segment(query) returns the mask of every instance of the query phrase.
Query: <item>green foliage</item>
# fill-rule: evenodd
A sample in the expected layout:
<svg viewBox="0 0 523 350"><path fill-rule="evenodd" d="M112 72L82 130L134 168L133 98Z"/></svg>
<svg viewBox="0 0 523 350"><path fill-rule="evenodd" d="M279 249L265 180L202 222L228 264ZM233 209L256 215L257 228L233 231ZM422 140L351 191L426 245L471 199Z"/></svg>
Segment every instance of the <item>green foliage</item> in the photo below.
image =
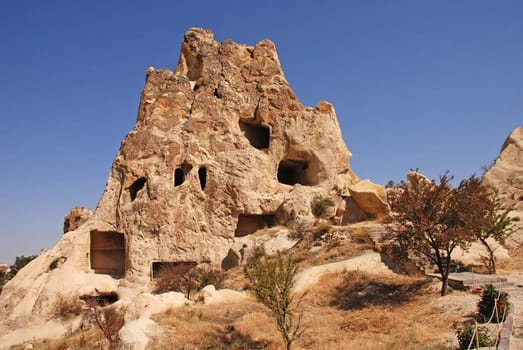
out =
<svg viewBox="0 0 523 350"><path fill-rule="evenodd" d="M478 309L477 320L482 323L488 322L492 316L491 322L494 323L503 322L508 311L509 307L508 297L508 293L499 291L492 285L487 285L482 294L481 298L477 305Z"/></svg>
<svg viewBox="0 0 523 350"><path fill-rule="evenodd" d="M465 350L469 349L469 344L471 349L475 349L479 347L485 347L493 345L493 342L488 334L488 329L485 327L477 327L477 333L476 331L476 327L474 323L468 322L456 327L456 335L458 339L459 345L459 350Z"/></svg>
<svg viewBox="0 0 523 350"><path fill-rule="evenodd" d="M15 260L14 264L9 267L9 271L4 275L0 275L0 290L1 292L1 287L10 280L26 265L31 261L37 257L37 255L32 255L30 256L19 256L15 258Z"/></svg>
<svg viewBox="0 0 523 350"><path fill-rule="evenodd" d="M496 273L496 262L494 249L487 239L491 238L503 245L506 241L506 240L514 231L513 219L509 215L512 210L511 208L504 210L503 211L497 197L493 196L493 197L488 198L488 206L484 214L485 222L475 232L476 237L484 246L489 254L481 259L491 275Z"/></svg>
<svg viewBox="0 0 523 350"><path fill-rule="evenodd" d="M311 204L311 208L313 215L319 218L324 218L327 213L327 212L330 207L334 207L335 203L334 202L331 198L327 197L319 196L315 196Z"/></svg>
<svg viewBox="0 0 523 350"><path fill-rule="evenodd" d="M253 261L251 265L245 268L245 274L249 281L257 300L268 308L271 312L276 321L277 327L281 334L287 345L287 350L290 350L293 342L300 337L303 331L301 329L301 314L297 315L296 313L303 296L295 303L292 291L297 270L297 266L293 262L291 257L284 258L279 252L277 257L271 260L258 258Z"/></svg>

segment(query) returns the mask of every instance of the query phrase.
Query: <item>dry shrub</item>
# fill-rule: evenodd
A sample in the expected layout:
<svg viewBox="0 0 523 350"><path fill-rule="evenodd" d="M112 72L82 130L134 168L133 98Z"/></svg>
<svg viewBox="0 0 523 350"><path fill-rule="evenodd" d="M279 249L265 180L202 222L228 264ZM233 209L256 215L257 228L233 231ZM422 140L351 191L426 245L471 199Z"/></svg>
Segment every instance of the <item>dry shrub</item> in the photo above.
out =
<svg viewBox="0 0 523 350"><path fill-rule="evenodd" d="M218 270L189 265L166 265L160 269L155 280L156 287L154 291L156 293L163 293L172 291L184 293L187 299L189 299L192 293L197 291L206 286L212 284L218 289L222 287L224 276L223 272Z"/></svg>
<svg viewBox="0 0 523 350"><path fill-rule="evenodd" d="M243 301L239 302L220 304L218 308L214 305L202 305L181 307L170 311L170 316L162 315L157 315L152 318L162 327L163 332L157 336L151 338L148 347L152 349L217 349L245 350L256 349L279 350L282 344L273 321L267 314L263 306L253 301Z"/></svg>
<svg viewBox="0 0 523 350"><path fill-rule="evenodd" d="M363 245L366 249L370 249L371 250L375 249L375 244L371 237L370 236L368 231L361 227L356 227L351 233L350 237L351 237L352 242L358 244Z"/></svg>
<svg viewBox="0 0 523 350"><path fill-rule="evenodd" d="M82 312L82 303L79 299L75 297L61 292L56 292L56 299L54 308L54 312L56 316L64 319L71 317L80 315Z"/></svg>
<svg viewBox="0 0 523 350"><path fill-rule="evenodd" d="M96 324L103 334L109 343L111 348L117 348L119 341L119 331L123 326L125 322L124 317L124 313L120 310L114 307L109 307L105 308L94 307L92 310L94 314L94 317Z"/></svg>
<svg viewBox="0 0 523 350"><path fill-rule="evenodd" d="M104 337L99 329L95 328L84 330L79 330L63 338L57 339L48 339L32 343L33 347L31 348L34 350L83 350L102 349L106 348L106 343ZM22 350L26 349L26 345L17 345L10 348L12 350Z"/></svg>

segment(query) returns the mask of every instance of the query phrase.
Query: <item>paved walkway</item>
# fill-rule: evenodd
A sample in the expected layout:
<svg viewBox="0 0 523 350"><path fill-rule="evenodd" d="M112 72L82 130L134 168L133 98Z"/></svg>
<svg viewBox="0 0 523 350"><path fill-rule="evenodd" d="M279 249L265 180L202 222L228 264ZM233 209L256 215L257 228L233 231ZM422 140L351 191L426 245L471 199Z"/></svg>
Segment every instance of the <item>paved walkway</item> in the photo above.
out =
<svg viewBox="0 0 523 350"><path fill-rule="evenodd" d="M513 323L513 330L510 345L510 350L519 350L523 349L523 272L516 272L506 276L509 282L512 282L515 286L511 287L505 289L509 293L511 302L514 306Z"/></svg>

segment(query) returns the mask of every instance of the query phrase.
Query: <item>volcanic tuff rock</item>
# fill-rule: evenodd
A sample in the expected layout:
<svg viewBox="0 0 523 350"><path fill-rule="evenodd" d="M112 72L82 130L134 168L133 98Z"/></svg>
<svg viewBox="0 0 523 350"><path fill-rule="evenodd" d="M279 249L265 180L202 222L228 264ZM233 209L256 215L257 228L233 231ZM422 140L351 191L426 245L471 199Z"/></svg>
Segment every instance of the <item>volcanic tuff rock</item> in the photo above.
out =
<svg viewBox="0 0 523 350"><path fill-rule="evenodd" d="M64 225L63 232L65 233L76 230L78 228L93 216L94 213L91 209L79 206L74 206L70 211L64 218Z"/></svg>
<svg viewBox="0 0 523 350"><path fill-rule="evenodd" d="M523 243L523 166L523 125L512 131L501 148L500 154L492 166L484 175L482 180L485 185L497 192L504 208L514 208L510 215L516 222L517 230L508 241L509 245L515 245Z"/></svg>
<svg viewBox="0 0 523 350"><path fill-rule="evenodd" d="M283 230L294 223L314 221L310 205L316 196L330 197L336 204L331 219L341 223L372 218L386 214L387 208L384 188L366 182L358 186L359 180L349 168L350 153L344 144L333 106L327 102L320 102L313 108L303 106L292 91L282 72L274 44L266 39L253 47L228 41L216 42L211 31L192 27L184 36L178 65L175 70L148 68L135 128L128 134L114 160L104 192L92 217L75 229L75 210L66 217L65 234L53 249L45 251L8 283L0 297L0 318L22 326L25 318L51 314L57 292L68 295L120 293L121 288L149 290L155 277L165 266L189 268L198 264L228 268L240 263L246 251L253 249L256 242L254 232L271 226L276 241L272 246L287 247L292 243L273 230ZM0 324L0 335L7 326Z"/></svg>

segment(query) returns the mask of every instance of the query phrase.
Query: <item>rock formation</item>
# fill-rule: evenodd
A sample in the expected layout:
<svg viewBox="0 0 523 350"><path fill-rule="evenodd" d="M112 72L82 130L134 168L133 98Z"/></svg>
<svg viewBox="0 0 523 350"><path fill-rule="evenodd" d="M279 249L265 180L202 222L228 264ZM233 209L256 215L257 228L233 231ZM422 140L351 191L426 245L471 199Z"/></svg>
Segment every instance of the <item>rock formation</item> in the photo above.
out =
<svg viewBox="0 0 523 350"><path fill-rule="evenodd" d="M504 208L514 208L510 214L516 224L517 230L508 241L509 246L516 246L523 243L523 166L523 125L512 131L501 148L500 154L490 169L483 176L483 184L494 190L498 195Z"/></svg>
<svg viewBox="0 0 523 350"><path fill-rule="evenodd" d="M313 219L311 203L315 196L329 196L336 204L333 221L342 222L361 220L383 216L388 209L384 188L368 182L360 182L349 167L350 153L344 144L333 106L327 102L320 102L313 108L303 106L290 88L281 69L274 43L265 39L253 47L228 41L216 42L211 31L192 27L184 36L178 65L175 70L148 68L135 127L126 137L114 160L104 192L92 217L82 223L90 214L80 209L72 211L65 219L64 236L53 249L45 251L8 283L0 296L0 319L6 320L0 328L23 323L29 318L52 314L57 292L71 296L116 293L121 297L130 290L150 290L156 274L164 267L183 264L188 266L203 265L228 268L241 262L244 251L255 248L251 235L258 230L272 227L279 232L277 247L289 247L288 242L281 239L281 232L294 222Z"/></svg>
<svg viewBox="0 0 523 350"><path fill-rule="evenodd" d="M74 231L82 225L94 215L93 211L88 208L83 207L79 206L74 206L70 211L64 218L64 225L63 232L66 233L70 231Z"/></svg>

